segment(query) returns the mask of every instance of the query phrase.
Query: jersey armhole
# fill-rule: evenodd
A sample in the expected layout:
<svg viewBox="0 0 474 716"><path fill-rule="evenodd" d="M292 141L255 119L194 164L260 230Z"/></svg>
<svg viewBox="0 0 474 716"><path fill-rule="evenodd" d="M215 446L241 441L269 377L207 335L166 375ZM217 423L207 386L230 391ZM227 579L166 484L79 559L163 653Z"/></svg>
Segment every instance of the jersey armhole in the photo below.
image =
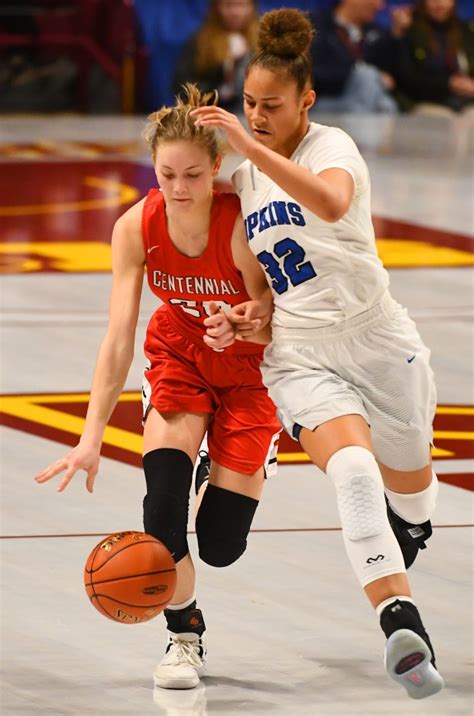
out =
<svg viewBox="0 0 474 716"><path fill-rule="evenodd" d="M156 189L151 189L148 193L142 210L141 225L143 243L146 256L149 248L149 226L151 218L160 211L161 207L163 204L163 197L160 191Z"/></svg>

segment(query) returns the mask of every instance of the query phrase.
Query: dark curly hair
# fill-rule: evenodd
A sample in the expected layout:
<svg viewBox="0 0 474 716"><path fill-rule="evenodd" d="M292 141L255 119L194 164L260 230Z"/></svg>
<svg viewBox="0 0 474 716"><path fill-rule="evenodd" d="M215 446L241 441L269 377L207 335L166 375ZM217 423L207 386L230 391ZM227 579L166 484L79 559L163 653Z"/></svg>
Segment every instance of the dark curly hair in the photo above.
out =
<svg viewBox="0 0 474 716"><path fill-rule="evenodd" d="M256 52L249 64L246 71L246 77L252 68L257 66L279 73L294 80L300 93L309 85L312 86L312 72L310 54L310 47L315 31L307 14L295 9L283 8L265 13L260 21Z"/></svg>

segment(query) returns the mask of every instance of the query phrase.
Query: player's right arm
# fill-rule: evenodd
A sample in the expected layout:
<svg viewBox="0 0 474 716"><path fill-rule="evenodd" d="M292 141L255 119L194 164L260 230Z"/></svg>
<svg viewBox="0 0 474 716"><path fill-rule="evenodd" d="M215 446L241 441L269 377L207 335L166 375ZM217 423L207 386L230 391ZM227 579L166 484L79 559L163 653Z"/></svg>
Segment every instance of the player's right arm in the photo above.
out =
<svg viewBox="0 0 474 716"><path fill-rule="evenodd" d="M109 308L109 317L107 331L99 350L93 378L90 399L83 433L77 446L64 457L52 464L35 476L37 483L43 483L61 473L65 473L58 485L58 491L63 491L78 470L84 470L87 474L86 487L91 493L98 470L103 433L122 390L133 359L135 337L144 272L145 256L141 230L142 200L132 207L116 222L112 237L112 263L113 277Z"/></svg>

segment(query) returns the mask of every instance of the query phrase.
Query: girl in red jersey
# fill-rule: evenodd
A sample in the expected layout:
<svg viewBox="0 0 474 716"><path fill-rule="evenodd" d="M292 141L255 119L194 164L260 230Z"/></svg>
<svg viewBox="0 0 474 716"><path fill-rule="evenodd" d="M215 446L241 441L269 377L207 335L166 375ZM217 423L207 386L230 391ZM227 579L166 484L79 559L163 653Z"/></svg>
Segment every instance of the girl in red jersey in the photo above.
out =
<svg viewBox="0 0 474 716"><path fill-rule="evenodd" d="M276 441L280 428L273 405L262 383L259 367L264 347L255 339L235 343L222 356L205 343L222 330L226 311L251 298L268 297L267 310L257 321L263 327L271 314L271 301L262 272L247 243L237 196L213 192L212 186L222 161L215 130L198 128L189 111L210 101L212 95L202 96L195 86L187 85L187 103L178 100L175 107L165 107L150 116L145 135L150 146L160 190L155 189L127 211L115 224L112 238L113 278L108 329L99 352L84 431L77 447L35 477L40 484L65 471L57 490L64 490L78 469L87 472L86 487L91 493L98 470L103 433L123 387L132 360L144 265L152 291L164 302L150 319L144 348L149 363L144 375L144 468L147 490L143 505L145 530L165 543L177 563L178 583L172 602L165 611L170 638L165 655L153 674L155 685L165 688L192 688L197 686L206 655L204 621L195 601L195 573L187 542L188 503L194 463L206 430L212 467L195 521L200 558L217 567L227 566L241 557L262 490L266 465L276 463Z"/></svg>

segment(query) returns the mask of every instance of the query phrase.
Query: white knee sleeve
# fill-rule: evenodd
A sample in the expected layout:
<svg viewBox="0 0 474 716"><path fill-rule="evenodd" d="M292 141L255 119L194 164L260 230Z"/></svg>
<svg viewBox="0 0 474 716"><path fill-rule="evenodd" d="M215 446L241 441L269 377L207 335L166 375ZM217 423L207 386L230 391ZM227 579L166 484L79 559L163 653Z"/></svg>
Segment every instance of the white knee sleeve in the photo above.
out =
<svg viewBox="0 0 474 716"><path fill-rule="evenodd" d="M407 494L397 493L385 488L385 493L394 512L406 521L412 524L421 524L430 519L435 509L439 486L436 474L432 471L432 480L429 486L421 492Z"/></svg>
<svg viewBox="0 0 474 716"><path fill-rule="evenodd" d="M364 447L350 446L337 451L329 460L325 472L332 480L335 486L345 546L351 564L362 586L385 576L406 571L401 550L390 526L387 516L382 477L373 454Z"/></svg>

